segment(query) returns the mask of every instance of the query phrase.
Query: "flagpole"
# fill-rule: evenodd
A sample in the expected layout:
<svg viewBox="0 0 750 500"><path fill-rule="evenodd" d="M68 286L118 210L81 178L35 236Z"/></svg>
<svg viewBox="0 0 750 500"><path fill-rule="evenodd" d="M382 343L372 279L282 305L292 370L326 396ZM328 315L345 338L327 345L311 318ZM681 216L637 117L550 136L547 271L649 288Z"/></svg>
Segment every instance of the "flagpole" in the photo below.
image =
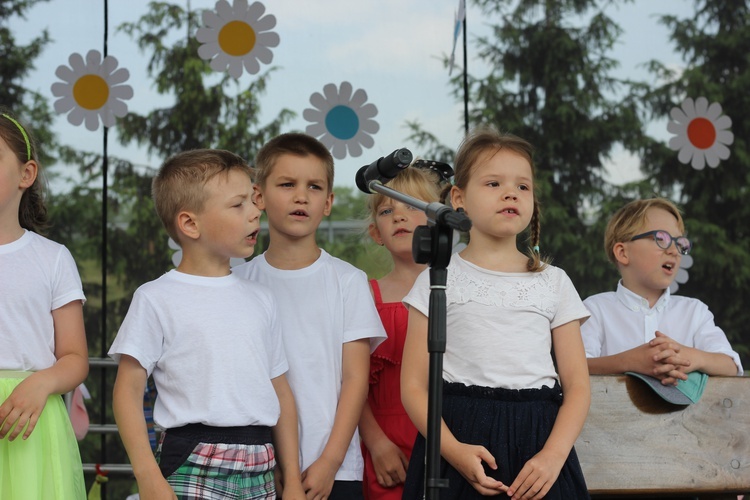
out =
<svg viewBox="0 0 750 500"><path fill-rule="evenodd" d="M464 111L465 133L467 136L469 132L469 110L468 71L467 40L467 27L466 14L465 12L463 22L463 75L464 97Z"/></svg>

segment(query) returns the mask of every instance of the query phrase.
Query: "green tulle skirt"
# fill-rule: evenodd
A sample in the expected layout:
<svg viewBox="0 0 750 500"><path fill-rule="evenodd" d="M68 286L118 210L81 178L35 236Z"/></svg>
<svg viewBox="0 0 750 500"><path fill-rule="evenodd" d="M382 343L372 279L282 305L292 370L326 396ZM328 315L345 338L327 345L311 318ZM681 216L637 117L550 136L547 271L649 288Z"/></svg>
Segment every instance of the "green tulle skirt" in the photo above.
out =
<svg viewBox="0 0 750 500"><path fill-rule="evenodd" d="M0 500L82 500L86 498L85 484L79 450L69 417L61 396L50 396L33 432L25 441L20 436L10 443L6 437L0 440ZM0 402L4 402L18 384L31 373L0 371Z"/></svg>

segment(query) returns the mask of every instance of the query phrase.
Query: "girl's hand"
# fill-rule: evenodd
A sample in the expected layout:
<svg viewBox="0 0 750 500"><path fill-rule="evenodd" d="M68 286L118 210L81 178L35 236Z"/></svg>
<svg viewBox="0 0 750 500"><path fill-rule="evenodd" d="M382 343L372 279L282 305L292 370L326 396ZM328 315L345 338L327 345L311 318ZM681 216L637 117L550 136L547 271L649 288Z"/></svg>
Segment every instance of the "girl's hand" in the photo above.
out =
<svg viewBox="0 0 750 500"><path fill-rule="evenodd" d="M321 456L304 471L301 476L303 489L308 500L323 500L327 499L331 492L334 484L335 476L339 466L332 462Z"/></svg>
<svg viewBox="0 0 750 500"><path fill-rule="evenodd" d="M507 493L514 500L535 500L542 499L550 489L556 480L565 461L564 457L561 459L552 453L542 450L524 464L524 466L514 481L508 489Z"/></svg>
<svg viewBox="0 0 750 500"><path fill-rule="evenodd" d="M452 453L452 458L449 462L480 494L487 496L497 495L508 491L508 487L501 482L486 475L483 468L482 462L486 462L491 469L497 469L497 465L495 459L486 448L482 446L459 443L456 452Z"/></svg>
<svg viewBox="0 0 750 500"><path fill-rule="evenodd" d="M391 440L384 438L376 443L376 445L369 449L372 458L378 484L383 487L389 488L404 483L408 466L408 460L406 456L398 446L394 444Z"/></svg>
<svg viewBox="0 0 750 500"><path fill-rule="evenodd" d="M10 395L0 406L0 440L8 436L8 440L12 441L25 429L22 439L27 439L33 431L44 408L50 393L44 387L42 374L38 372L26 378L12 391Z"/></svg>

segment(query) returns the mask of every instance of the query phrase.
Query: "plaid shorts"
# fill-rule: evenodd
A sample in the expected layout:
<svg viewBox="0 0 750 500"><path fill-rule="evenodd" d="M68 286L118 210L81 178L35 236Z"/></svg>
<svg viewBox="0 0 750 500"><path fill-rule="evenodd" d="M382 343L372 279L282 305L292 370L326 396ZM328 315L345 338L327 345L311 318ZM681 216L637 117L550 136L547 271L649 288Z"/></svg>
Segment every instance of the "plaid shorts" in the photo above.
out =
<svg viewBox="0 0 750 500"><path fill-rule="evenodd" d="M270 437L270 427L219 428L191 424L182 428L169 429L162 434L156 455L162 473L180 500L214 499L218 500L231 499L243 500L258 499L276 499L273 469L276 463L274 450Z"/></svg>

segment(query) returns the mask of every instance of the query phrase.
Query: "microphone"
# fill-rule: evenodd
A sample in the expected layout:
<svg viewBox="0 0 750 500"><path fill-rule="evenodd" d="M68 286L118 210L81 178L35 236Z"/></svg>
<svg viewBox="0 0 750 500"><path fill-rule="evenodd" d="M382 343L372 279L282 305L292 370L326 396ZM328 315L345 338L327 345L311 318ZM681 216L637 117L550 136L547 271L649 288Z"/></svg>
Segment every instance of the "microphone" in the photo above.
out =
<svg viewBox="0 0 750 500"><path fill-rule="evenodd" d="M384 183L391 179L395 178L402 170L408 167L411 162L413 157L411 152L407 148L402 148L396 150L386 157L382 157L368 165L361 167L355 177L355 181L358 188L365 193L372 194L372 192L369 188L369 183L376 180Z"/></svg>

